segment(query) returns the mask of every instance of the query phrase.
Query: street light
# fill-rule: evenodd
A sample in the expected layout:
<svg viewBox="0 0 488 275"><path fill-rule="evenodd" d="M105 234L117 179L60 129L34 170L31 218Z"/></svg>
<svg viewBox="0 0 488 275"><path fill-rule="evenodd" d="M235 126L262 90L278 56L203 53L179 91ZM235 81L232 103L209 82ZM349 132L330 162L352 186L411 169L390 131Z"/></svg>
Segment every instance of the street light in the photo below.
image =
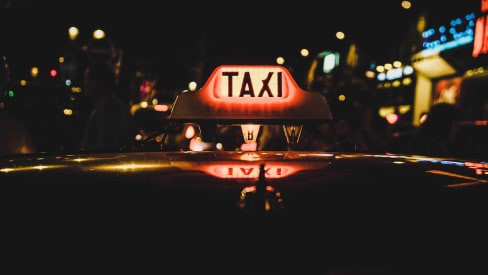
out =
<svg viewBox="0 0 488 275"><path fill-rule="evenodd" d="M341 31L338 31L336 34L337 39L342 40L345 38L345 34Z"/></svg>
<svg viewBox="0 0 488 275"><path fill-rule="evenodd" d="M402 1L402 2L401 4L404 9L410 9L411 7L411 2L409 1Z"/></svg>
<svg viewBox="0 0 488 275"><path fill-rule="evenodd" d="M96 39L101 39L105 37L105 32L103 31L104 30L98 29L94 31L93 34L93 38Z"/></svg>
<svg viewBox="0 0 488 275"><path fill-rule="evenodd" d="M190 91L195 91L197 88L197 83L195 81L191 81L190 83L189 81L188 87Z"/></svg>
<svg viewBox="0 0 488 275"><path fill-rule="evenodd" d="M78 37L79 31L77 27L76 27L73 26L68 29L70 39L73 40L74 40Z"/></svg>
<svg viewBox="0 0 488 275"><path fill-rule="evenodd" d="M31 70L31 76L35 78L36 77L37 77L39 73L39 69L36 67L32 67Z"/></svg>

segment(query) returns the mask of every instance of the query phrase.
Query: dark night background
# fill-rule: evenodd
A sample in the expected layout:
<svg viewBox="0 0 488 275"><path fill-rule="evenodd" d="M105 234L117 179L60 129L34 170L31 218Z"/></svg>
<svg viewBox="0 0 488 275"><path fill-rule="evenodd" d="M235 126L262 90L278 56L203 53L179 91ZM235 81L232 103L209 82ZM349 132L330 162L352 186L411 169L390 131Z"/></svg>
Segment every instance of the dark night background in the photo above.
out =
<svg viewBox="0 0 488 275"><path fill-rule="evenodd" d="M341 64L333 73L320 75L315 83L328 86L330 93L329 104L338 111L334 116L343 119L352 113L351 107L357 96L369 99L374 97L363 93L364 83L374 96L378 106L413 105L414 85L393 90L377 88L376 78L366 79L365 72L375 66L399 60L405 65L412 64L412 55L422 50L422 31L418 30L419 17L425 18L424 30L447 24L454 19L473 12L479 17L481 0L471 0L452 2L438 0L430 1L411 1L411 9L403 9L401 0L381 1L154 1L145 0L131 1L100 0L70 1L0 0L0 56L5 56L8 61L14 97L5 92L3 110L24 122L30 128L39 151L55 151L75 148L89 113L85 107L83 93L75 94L64 82L66 77L60 74L54 78L49 76L49 70L68 67L72 55L77 56L77 78L72 78L72 86L82 87L84 66L87 62L87 54L83 49L91 39L94 30L102 29L118 50L122 63L121 96L131 105L141 102L141 82L157 80L157 89L171 95L187 89L190 81L195 81L200 88L217 66L229 64L258 65L276 65L276 57L283 56L287 68L302 88L326 93L323 85L318 87L305 81L308 70L321 52L330 51L341 53ZM358 65L345 64L352 44L357 48L353 55L359 59ZM412 129L412 112L408 112L397 126L407 125L407 131ZM79 29L79 36L73 41L69 39L68 30L72 25ZM345 103L336 103L339 93L344 93L349 100ZM30 77L30 71L34 66L39 68L39 77ZM299 51L304 48L310 51L309 57L302 57ZM345 32L345 40L336 39L337 31ZM67 60L61 67L58 58L62 56ZM74 114L66 115L62 112L68 108ZM324 79L332 79L331 83L323 84ZM27 80L25 87L20 80ZM463 69L477 68L471 65ZM471 53L466 51L469 61Z"/></svg>
<svg viewBox="0 0 488 275"><path fill-rule="evenodd" d="M432 1L412 1L412 8L408 10L403 9L400 1L223 1L116 1L62 1L2 0L1 44L2 54L9 58L13 75L21 78L31 66L36 65L41 68L55 64L65 48L69 46L67 31L69 26L77 26L80 30L79 41L88 40L93 29L102 28L116 45L123 50L128 60L147 64L164 75L170 76L167 80L170 86L185 86L191 77L184 64L195 62L199 57L199 46L203 43L206 68L209 74L215 66L234 63L249 64L274 64L276 56L283 56L288 62L299 57L299 49L308 48L312 53L327 50L346 50L350 43L354 42L363 54L378 62L390 61L398 55L398 48L407 34L414 27L421 12L427 12L432 25L466 12L479 10L479 0L472 0L460 2ZM334 34L340 30L346 34L346 40L338 41Z"/></svg>

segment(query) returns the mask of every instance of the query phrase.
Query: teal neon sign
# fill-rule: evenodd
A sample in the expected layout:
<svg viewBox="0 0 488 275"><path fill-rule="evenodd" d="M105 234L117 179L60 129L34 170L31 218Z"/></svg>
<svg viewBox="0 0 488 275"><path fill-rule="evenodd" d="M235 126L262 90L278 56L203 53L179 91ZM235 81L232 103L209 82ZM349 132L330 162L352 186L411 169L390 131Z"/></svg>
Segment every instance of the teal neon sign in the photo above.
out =
<svg viewBox="0 0 488 275"><path fill-rule="evenodd" d="M462 46L474 42L474 31L476 23L476 17L475 13L469 13L463 17L459 17L450 21L449 25L443 25L437 28L431 28L423 32L422 35L424 39L422 55L426 56L450 49Z"/></svg>

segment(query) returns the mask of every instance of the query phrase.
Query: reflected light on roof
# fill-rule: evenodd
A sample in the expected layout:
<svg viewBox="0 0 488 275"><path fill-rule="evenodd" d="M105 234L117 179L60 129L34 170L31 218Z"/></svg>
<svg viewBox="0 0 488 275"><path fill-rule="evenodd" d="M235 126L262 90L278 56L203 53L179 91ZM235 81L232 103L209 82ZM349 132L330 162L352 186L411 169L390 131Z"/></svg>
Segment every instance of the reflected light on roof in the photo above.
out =
<svg viewBox="0 0 488 275"><path fill-rule="evenodd" d="M6 168L0 169L0 172L8 173L9 172L29 171L34 170L41 170L55 168L59 168L64 166L58 165L38 165L36 166L29 166L10 168Z"/></svg>
<svg viewBox="0 0 488 275"><path fill-rule="evenodd" d="M257 149L257 143L255 142L250 142L246 143L243 143L240 148L241 151L256 151Z"/></svg>
<svg viewBox="0 0 488 275"><path fill-rule="evenodd" d="M129 163L124 163L126 164L112 165L103 165L92 167L93 170L110 171L110 170L117 171L131 171L149 169L167 167L169 166L167 164L157 163L150 164L152 163L147 164Z"/></svg>
<svg viewBox="0 0 488 275"><path fill-rule="evenodd" d="M259 178L260 167L259 164L240 164L231 163L227 164L210 165L202 167L205 172L213 176L220 178L246 178L255 179ZM282 165L278 164L267 164L265 168L265 178L281 178L286 177L296 172L301 169L295 166L286 164Z"/></svg>
<svg viewBox="0 0 488 275"><path fill-rule="evenodd" d="M446 185L445 187L451 188L455 188L468 186L475 185L483 183L488 183L488 181L480 179L457 174L443 171L439 170L430 170L424 172L434 174L452 177L466 180L470 180L467 182L452 184Z"/></svg>

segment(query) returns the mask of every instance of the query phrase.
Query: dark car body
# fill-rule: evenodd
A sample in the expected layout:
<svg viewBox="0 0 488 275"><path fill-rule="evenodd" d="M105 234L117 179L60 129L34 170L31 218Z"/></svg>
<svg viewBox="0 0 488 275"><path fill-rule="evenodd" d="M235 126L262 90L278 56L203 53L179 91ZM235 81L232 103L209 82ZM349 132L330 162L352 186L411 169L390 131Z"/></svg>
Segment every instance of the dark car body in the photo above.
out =
<svg viewBox="0 0 488 275"><path fill-rule="evenodd" d="M180 273L187 269L223 271L228 274L251 272L318 274L340 270L407 272L402 274L425 274L418 271L454 271L450 267L461 268L464 274L476 264L486 262L485 224L488 201L488 163L404 155L278 151L238 152L212 151L202 152L180 151L176 152L129 152L98 154L46 155L40 154L0 158L0 182L3 205L3 227L7 229L5 249L13 259L34 263L45 268L58 268L58 262L68 263L72 271L82 269L95 263L124 267L137 259L147 263L164 262L164 266L178 263ZM342 274L367 274L363 273L337 273ZM419 269L426 264L429 269Z"/></svg>

